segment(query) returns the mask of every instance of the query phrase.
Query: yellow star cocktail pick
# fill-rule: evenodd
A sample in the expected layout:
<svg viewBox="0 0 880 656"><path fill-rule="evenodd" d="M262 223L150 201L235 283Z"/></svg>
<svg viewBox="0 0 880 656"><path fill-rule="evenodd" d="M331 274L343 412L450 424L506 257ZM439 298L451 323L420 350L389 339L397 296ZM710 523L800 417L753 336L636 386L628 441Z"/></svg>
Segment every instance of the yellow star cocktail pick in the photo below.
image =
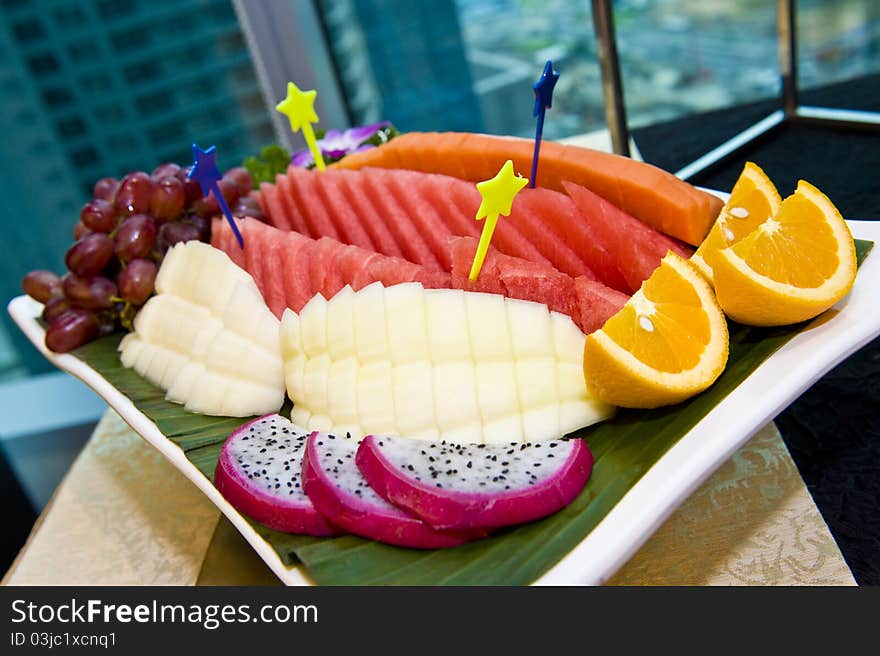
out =
<svg viewBox="0 0 880 656"><path fill-rule="evenodd" d="M316 167L320 170L325 170L325 164L311 125L319 120L314 108L314 104L317 94L316 90L302 91L292 82L288 82L286 98L276 105L276 110L289 118L291 131L296 132L301 129L307 145L313 156Z"/></svg>
<svg viewBox="0 0 880 656"><path fill-rule="evenodd" d="M513 200L519 191L529 183L528 179L514 174L512 160L507 160L496 176L491 179L475 185L483 198L474 220L486 219L469 276L470 281L476 280L479 274L491 241L498 219L500 215L508 216L511 212Z"/></svg>

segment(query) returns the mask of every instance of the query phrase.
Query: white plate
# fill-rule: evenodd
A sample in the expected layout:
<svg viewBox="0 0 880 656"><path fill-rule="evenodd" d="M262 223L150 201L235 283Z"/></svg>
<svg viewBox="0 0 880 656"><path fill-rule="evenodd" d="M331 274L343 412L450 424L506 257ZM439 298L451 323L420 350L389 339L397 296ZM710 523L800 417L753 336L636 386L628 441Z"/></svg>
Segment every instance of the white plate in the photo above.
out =
<svg viewBox="0 0 880 656"><path fill-rule="evenodd" d="M756 432L835 365L880 334L880 314L877 310L880 286L880 222L849 221L854 236L879 244L861 266L852 292L835 307L841 312L825 323L795 336L758 368L656 462L582 542L535 583L548 585L600 584L607 580L696 488ZM87 383L139 434L162 453L224 513L279 578L288 585L312 584L306 573L297 567L286 567L275 552L187 458L131 401L89 366L72 355L56 354L44 348L44 330L36 320L43 306L24 295L11 300L8 310L15 322L50 362Z"/></svg>

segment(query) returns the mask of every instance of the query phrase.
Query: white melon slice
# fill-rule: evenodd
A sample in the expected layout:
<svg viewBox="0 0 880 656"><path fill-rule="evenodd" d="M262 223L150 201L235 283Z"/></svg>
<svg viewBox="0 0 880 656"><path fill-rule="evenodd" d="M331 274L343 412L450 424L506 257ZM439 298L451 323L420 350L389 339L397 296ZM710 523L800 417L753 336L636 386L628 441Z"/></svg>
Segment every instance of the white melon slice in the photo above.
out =
<svg viewBox="0 0 880 656"><path fill-rule="evenodd" d="M496 294L478 293L465 293L466 319L470 337L470 344L475 361L513 360L513 353L507 316L505 297Z"/></svg>
<svg viewBox="0 0 880 656"><path fill-rule="evenodd" d="M327 384L327 398L328 416L332 418L334 425L333 431L341 432L340 425L353 425L359 422L357 392L358 362L354 357L332 362L329 368Z"/></svg>
<svg viewBox="0 0 880 656"><path fill-rule="evenodd" d="M433 375L431 363L426 360L393 366L392 374L395 412L397 430L401 435L427 437L439 432L435 416Z"/></svg>
<svg viewBox="0 0 880 656"><path fill-rule="evenodd" d="M327 302L327 349L332 361L344 360L355 355L353 307L354 291L347 285Z"/></svg>
<svg viewBox="0 0 880 656"><path fill-rule="evenodd" d="M554 403L541 407L534 407L524 410L522 415L523 433L523 441L539 441L558 438L566 433L560 431L560 408L558 403Z"/></svg>
<svg viewBox="0 0 880 656"><path fill-rule="evenodd" d="M545 305L517 299L506 298L505 302L514 358L518 361L529 358L536 358L555 357L556 353L550 312Z"/></svg>
<svg viewBox="0 0 880 656"><path fill-rule="evenodd" d="M437 290L425 296L427 334L431 361L436 364L461 360L473 360L467 321L461 319L466 316L465 293L460 290Z"/></svg>
<svg viewBox="0 0 880 656"><path fill-rule="evenodd" d="M299 314L301 339L304 353L310 358L326 354L328 344L327 333L327 300L319 293L312 297L301 310Z"/></svg>
<svg viewBox="0 0 880 656"><path fill-rule="evenodd" d="M523 411L534 408L538 408L557 403L560 397L557 385L557 368L558 362L553 356L544 358L522 359L516 360L516 379L520 404Z"/></svg>
<svg viewBox="0 0 880 656"><path fill-rule="evenodd" d="M386 317L385 300L385 287L377 281L365 287L356 293L353 306L353 315L356 326L354 333L357 359L363 364L368 364L390 358Z"/></svg>
<svg viewBox="0 0 880 656"><path fill-rule="evenodd" d="M301 403L305 398L305 380L304 380L306 357L304 354L299 354L284 361L285 382L289 397L296 403Z"/></svg>
<svg viewBox="0 0 880 656"><path fill-rule="evenodd" d="M551 312L551 320L554 344L556 356L559 361L579 364L583 362L583 354L586 337L568 315L555 312Z"/></svg>
<svg viewBox="0 0 880 656"><path fill-rule="evenodd" d="M304 368L304 397L302 401L313 414L326 415L329 408L327 391L328 387L329 371L331 363L329 356L324 353L318 356L306 360Z"/></svg>
<svg viewBox="0 0 880 656"><path fill-rule="evenodd" d="M584 335L568 316L550 312L545 305L489 294L447 290L426 290L417 282L385 287L376 283L356 292L346 288L329 301L315 296L298 315L288 311L283 320L281 334L285 379L299 420L309 428L360 434L399 434L419 439L438 439L459 443L504 443L553 438L608 417L613 409L590 398L581 372Z"/></svg>
<svg viewBox="0 0 880 656"><path fill-rule="evenodd" d="M470 431L474 425L479 436L476 441L482 441L482 427L476 387L476 377L474 364L468 360L433 365L435 416L440 433L445 434L466 427Z"/></svg>
<svg viewBox="0 0 880 656"><path fill-rule="evenodd" d="M290 419L292 423L304 430L308 429L308 426L311 414L305 407L295 404L291 412Z"/></svg>
<svg viewBox="0 0 880 656"><path fill-rule="evenodd" d="M425 313L424 288L418 283L405 283L385 288L385 302L386 318L394 318L387 321L388 340L391 361L394 365L409 363L425 359L428 352L428 345Z"/></svg>
<svg viewBox="0 0 880 656"><path fill-rule="evenodd" d="M397 434L393 393L392 367L390 361L384 360L360 366L358 371L357 386L357 396L359 423L365 434Z"/></svg>
<svg viewBox="0 0 880 656"><path fill-rule="evenodd" d="M299 316L289 308L283 312L281 323L281 346L282 356L285 360L303 355L304 356L301 337L301 329Z"/></svg>
<svg viewBox="0 0 880 656"><path fill-rule="evenodd" d="M206 244L194 241L175 245L167 253L156 279L156 293L137 314L133 332L120 342L121 361L164 390L168 400L183 404L189 411L218 416L249 416L276 412L284 401L285 385L278 320L269 311L250 275L235 265L226 254Z"/></svg>

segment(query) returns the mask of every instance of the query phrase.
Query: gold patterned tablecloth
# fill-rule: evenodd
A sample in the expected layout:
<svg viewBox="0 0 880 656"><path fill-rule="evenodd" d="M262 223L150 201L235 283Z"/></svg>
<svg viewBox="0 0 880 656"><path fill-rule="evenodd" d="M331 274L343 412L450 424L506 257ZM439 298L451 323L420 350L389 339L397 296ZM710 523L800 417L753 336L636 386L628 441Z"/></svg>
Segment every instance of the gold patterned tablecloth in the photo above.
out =
<svg viewBox="0 0 880 656"><path fill-rule="evenodd" d="M126 426L114 412L108 411L63 481L3 582L12 585L79 585L98 584L209 585L278 584L274 576L207 498L162 456ZM761 430L691 496L608 583L616 585L854 585L853 577L805 486L773 423Z"/></svg>

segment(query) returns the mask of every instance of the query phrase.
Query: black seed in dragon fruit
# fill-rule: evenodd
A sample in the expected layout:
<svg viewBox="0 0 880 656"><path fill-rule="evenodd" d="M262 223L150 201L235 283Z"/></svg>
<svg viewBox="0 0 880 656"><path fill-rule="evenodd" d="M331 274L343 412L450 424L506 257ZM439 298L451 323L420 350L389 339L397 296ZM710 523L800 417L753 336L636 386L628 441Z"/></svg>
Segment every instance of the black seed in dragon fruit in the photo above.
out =
<svg viewBox="0 0 880 656"><path fill-rule="evenodd" d="M307 440L303 460L303 478L305 490L316 509L332 523L360 536L398 546L426 549L455 546L487 535L487 531L439 531L418 518L383 499L370 487L354 462L359 442L346 435L336 435L314 431Z"/></svg>
<svg viewBox="0 0 880 656"><path fill-rule="evenodd" d="M338 535L344 531L329 522L314 507L303 489L302 478L302 458L308 433L296 430L286 418L274 414L257 418L234 431L223 445L215 471L214 484L232 506L241 512L269 527L278 531L319 536Z"/></svg>
<svg viewBox="0 0 880 656"><path fill-rule="evenodd" d="M591 473L593 458L585 442L580 439L562 439L530 443L512 442L505 444L454 444L443 442L428 442L404 438L369 435L360 443L355 461L371 487L383 498L419 517L432 526L444 530L462 530L487 529L531 521L554 513L572 502L583 489Z"/></svg>

